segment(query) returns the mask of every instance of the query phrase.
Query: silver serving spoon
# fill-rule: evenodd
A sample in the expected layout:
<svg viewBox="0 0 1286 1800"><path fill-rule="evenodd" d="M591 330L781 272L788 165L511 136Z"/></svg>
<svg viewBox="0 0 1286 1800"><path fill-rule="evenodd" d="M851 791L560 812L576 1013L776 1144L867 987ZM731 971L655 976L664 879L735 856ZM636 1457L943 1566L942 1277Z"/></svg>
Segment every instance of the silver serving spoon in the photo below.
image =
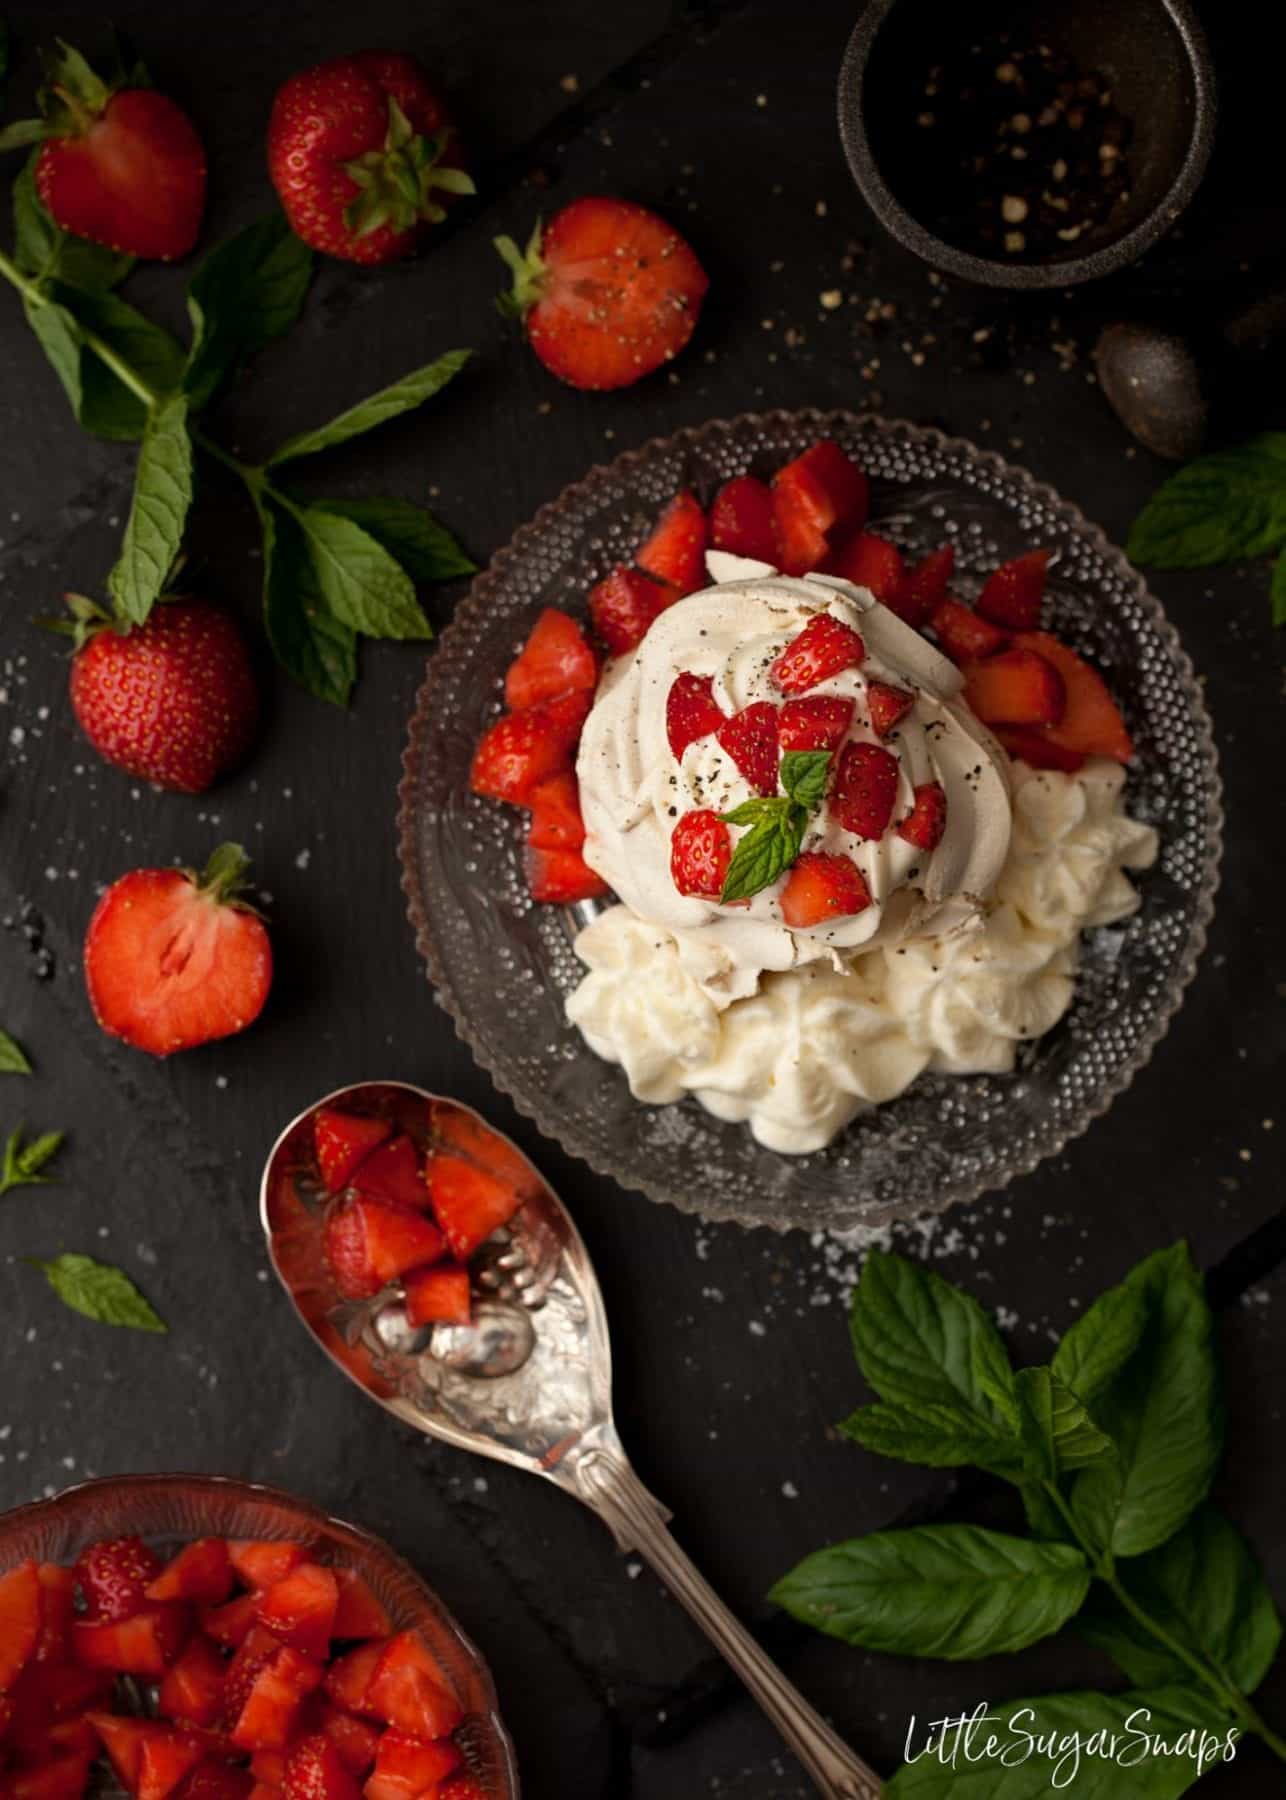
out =
<svg viewBox="0 0 1286 1800"><path fill-rule="evenodd" d="M275 1269L301 1318L342 1370L390 1413L428 1435L540 1475L576 1496L605 1521L622 1549L640 1553L735 1670L793 1750L826 1800L879 1800L881 1781L804 1699L715 1593L666 1529L669 1513L641 1484L622 1447L612 1416L610 1344L601 1293L585 1246L564 1206L514 1144L495 1133L530 1172L540 1192L482 1246L471 1262L474 1321L470 1326L410 1327L398 1287L357 1305L338 1296L320 1249L325 1199L312 1168L312 1107L287 1126L269 1154L261 1185L261 1215ZM394 1112L412 1106L423 1120L430 1104L455 1108L494 1132L473 1110L405 1083L366 1083L338 1090L315 1104Z"/></svg>

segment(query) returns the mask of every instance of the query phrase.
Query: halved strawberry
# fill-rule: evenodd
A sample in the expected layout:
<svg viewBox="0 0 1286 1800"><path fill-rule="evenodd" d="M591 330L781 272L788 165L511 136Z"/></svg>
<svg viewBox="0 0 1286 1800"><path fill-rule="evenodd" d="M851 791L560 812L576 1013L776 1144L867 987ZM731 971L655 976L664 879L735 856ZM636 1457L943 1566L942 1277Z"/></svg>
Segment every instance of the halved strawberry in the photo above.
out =
<svg viewBox="0 0 1286 1800"><path fill-rule="evenodd" d="M821 852L803 852L798 856L789 873L779 901L784 922L794 929L809 928L843 916L852 916L866 909L872 903L869 890L861 872L849 857Z"/></svg>
<svg viewBox="0 0 1286 1800"><path fill-rule="evenodd" d="M770 796L776 793L778 785L777 707L768 702L752 703L722 722L715 734L717 741L758 796Z"/></svg>
<svg viewBox="0 0 1286 1800"><path fill-rule="evenodd" d="M159 1681L183 1647L190 1632L190 1618L186 1608L175 1602L152 1603L126 1619L111 1621L75 1620L71 1631L73 1657L82 1667L107 1670Z"/></svg>
<svg viewBox="0 0 1286 1800"><path fill-rule="evenodd" d="M594 690L598 676L598 662L578 623L558 609L546 608L540 615L520 654L510 666L505 679L505 703L511 711L516 712L573 692Z"/></svg>
<svg viewBox="0 0 1286 1800"><path fill-rule="evenodd" d="M770 675L775 684L786 693L799 694L850 667L859 667L865 660L865 645L859 633L830 614L816 614L771 665Z"/></svg>
<svg viewBox="0 0 1286 1800"><path fill-rule="evenodd" d="M325 1675L324 1686L329 1699L347 1712L367 1717L375 1717L369 1702L370 1686L390 1640L378 1640L367 1643L332 1662Z"/></svg>
<svg viewBox="0 0 1286 1800"><path fill-rule="evenodd" d="M932 852L938 845L945 829L947 814L946 792L938 782L932 782L915 786L913 810L897 825L897 834L906 841L927 852Z"/></svg>
<svg viewBox="0 0 1286 1800"><path fill-rule="evenodd" d="M310 1552L304 1544L290 1540L242 1540L232 1539L227 1541L230 1560L239 1578L248 1588L262 1590L272 1585L309 1558Z"/></svg>
<svg viewBox="0 0 1286 1800"><path fill-rule="evenodd" d="M690 490L684 489L668 504L650 535L637 553L635 560L638 567L658 580L675 588L681 596L694 592L705 584L704 556L708 537L707 521L700 504Z"/></svg>
<svg viewBox="0 0 1286 1800"><path fill-rule="evenodd" d="M282 1647L257 1672L250 1690L230 1733L232 1743L242 1750L283 1749L290 1744L307 1697L321 1685L325 1672L323 1666L288 1647Z"/></svg>
<svg viewBox="0 0 1286 1800"><path fill-rule="evenodd" d="M282 1643L317 1661L326 1661L338 1606L338 1584L332 1570L315 1563L305 1562L271 1587L260 1599L259 1618L261 1625Z"/></svg>
<svg viewBox="0 0 1286 1800"><path fill-rule="evenodd" d="M639 644L656 618L680 597L677 589L655 580L641 571L624 566L619 566L592 588L589 597L590 616L596 632L612 656L625 654Z"/></svg>
<svg viewBox="0 0 1286 1800"><path fill-rule="evenodd" d="M464 1263L491 1233L509 1221L521 1203L521 1197L510 1184L458 1156L438 1150L427 1159L426 1178L434 1213L456 1260Z"/></svg>
<svg viewBox="0 0 1286 1800"><path fill-rule="evenodd" d="M142 1742L135 1793L138 1800L167 1800L188 1774L207 1757L207 1745L195 1734L154 1724Z"/></svg>
<svg viewBox="0 0 1286 1800"><path fill-rule="evenodd" d="M1042 601L1051 551L1035 549L1002 565L989 576L976 602L976 610L981 617L1010 631L1030 631L1039 627Z"/></svg>
<svg viewBox="0 0 1286 1800"><path fill-rule="evenodd" d="M161 1571L161 1559L135 1535L94 1542L82 1551L74 1565L74 1575L84 1596L88 1616L109 1621L127 1618L145 1604L147 1586Z"/></svg>
<svg viewBox="0 0 1286 1800"><path fill-rule="evenodd" d="M1123 718L1100 674L1074 651L1047 632L1022 635L1014 641L1020 649L1038 654L1060 675L1066 702L1061 718L1048 728L1050 737L1065 751L1086 755L1106 756L1124 763L1131 759L1135 748Z"/></svg>
<svg viewBox="0 0 1286 1800"><path fill-rule="evenodd" d="M193 1541L184 1547L147 1586L146 1595L149 1600L188 1600L201 1605L217 1605L226 1600L232 1588L234 1575L225 1540L221 1538L205 1538Z"/></svg>
<svg viewBox="0 0 1286 1800"><path fill-rule="evenodd" d="M388 1120L343 1112L337 1109L321 1107L314 1116L314 1134L315 1152L322 1179L328 1193L336 1193L345 1186L363 1160L392 1134L393 1127Z"/></svg>
<svg viewBox="0 0 1286 1800"><path fill-rule="evenodd" d="M400 1133L386 1141L365 1158L351 1179L352 1190L362 1196L413 1209L422 1208L425 1202L420 1157L413 1141L406 1133Z"/></svg>
<svg viewBox="0 0 1286 1800"><path fill-rule="evenodd" d="M827 564L828 571L871 592L877 599L899 613L905 588L906 572L900 550L888 540L873 532L860 531L843 544Z"/></svg>
<svg viewBox="0 0 1286 1800"><path fill-rule="evenodd" d="M387 1636L392 1628L389 1615L362 1575L354 1569L336 1567L333 1572L338 1586L338 1602L332 1632L334 1638L340 1640L363 1639Z"/></svg>
<svg viewBox="0 0 1286 1800"><path fill-rule="evenodd" d="M783 753L793 751L834 750L850 728L856 704L851 698L835 696L808 696L789 700L781 708L778 719L778 745Z"/></svg>
<svg viewBox="0 0 1286 1800"><path fill-rule="evenodd" d="M751 475L742 475L731 479L718 490L710 511L710 536L714 547L732 554L777 565L779 557L772 493L765 484Z"/></svg>
<svg viewBox="0 0 1286 1800"><path fill-rule="evenodd" d="M531 898L539 903L570 904L606 896L610 890L607 884L584 860L579 851L541 849L528 844L524 852L524 869Z"/></svg>
<svg viewBox="0 0 1286 1800"><path fill-rule="evenodd" d="M531 798L531 816L527 833L527 842L533 849L579 851L585 839L585 828L580 809L578 784L574 771L566 770L550 778L535 789Z"/></svg>
<svg viewBox="0 0 1286 1800"><path fill-rule="evenodd" d="M869 507L869 486L865 474L850 461L832 440L821 440L781 469L772 480L773 505L784 571L795 576L820 567L827 553L830 536L860 527Z"/></svg>
<svg viewBox="0 0 1286 1800"><path fill-rule="evenodd" d="M1049 658L1030 648L1015 647L966 668L963 698L978 718L988 724L1053 725L1063 717L1066 701L1064 681Z"/></svg>
<svg viewBox="0 0 1286 1800"><path fill-rule="evenodd" d="M475 752L470 773L470 785L474 793L520 805L527 805L536 786L574 761L575 749L592 701L590 693L582 690L500 718L484 734Z"/></svg>
<svg viewBox="0 0 1286 1800"><path fill-rule="evenodd" d="M291 1749L286 1759L282 1784L283 1800L361 1800L362 1791L335 1744L328 1736L320 1732L302 1738Z"/></svg>
<svg viewBox="0 0 1286 1800"><path fill-rule="evenodd" d="M158 1708L163 1716L189 1725L208 1726L215 1724L222 1715L227 1664L207 1635L195 1634L162 1679L158 1695Z"/></svg>
<svg viewBox="0 0 1286 1800"><path fill-rule="evenodd" d="M373 1765L382 1733L379 1727L335 1706L329 1701L322 1701L317 1710L318 1729L331 1740L349 1771L359 1778L365 1775Z"/></svg>
<svg viewBox="0 0 1286 1800"><path fill-rule="evenodd" d="M257 1614L258 1594L242 1595L220 1607L203 1609L200 1615L201 1629L217 1643L231 1649L238 1648L255 1625Z"/></svg>
<svg viewBox="0 0 1286 1800"><path fill-rule="evenodd" d="M418 1212L355 1195L330 1208L323 1231L323 1251L341 1294L352 1301L371 1297L409 1269L438 1260L444 1250L443 1238L431 1221Z"/></svg>
<svg viewBox="0 0 1286 1800"><path fill-rule="evenodd" d="M463 1766L463 1758L456 1745L448 1739L435 1742L416 1737L394 1726L384 1733L378 1749L374 1771L364 1788L365 1800L420 1800L420 1796L437 1794L437 1784Z"/></svg>
<svg viewBox="0 0 1286 1800"><path fill-rule="evenodd" d="M445 1686L443 1674L416 1631L408 1631L395 1636L386 1647L377 1666L367 1697L370 1708L390 1725L423 1739L434 1740L448 1736L460 1724L463 1714L459 1704Z"/></svg>
<svg viewBox="0 0 1286 1800"><path fill-rule="evenodd" d="M666 729L670 750L679 761L688 745L717 731L727 718L713 699L713 680L684 671L676 677L667 695L666 708Z"/></svg>
<svg viewBox="0 0 1286 1800"><path fill-rule="evenodd" d="M42 1608L39 1566L34 1560L28 1559L0 1577L0 1691L8 1689L34 1651L41 1626Z"/></svg>
<svg viewBox="0 0 1286 1800"><path fill-rule="evenodd" d="M948 584L954 569L955 553L953 545L947 542L928 554L907 570L894 608L905 621L919 628L938 604L947 597Z"/></svg>
<svg viewBox="0 0 1286 1800"><path fill-rule="evenodd" d="M733 853L729 828L711 809L696 809L685 814L680 818L671 836L670 865L673 883L679 894L716 900L720 898Z"/></svg>
<svg viewBox="0 0 1286 1800"><path fill-rule="evenodd" d="M885 738L912 709L916 700L915 692L872 679L868 684L867 695L869 714L872 728L880 738Z"/></svg>
<svg viewBox="0 0 1286 1800"><path fill-rule="evenodd" d="M446 1102L432 1102L430 1108L430 1129L436 1143L471 1161L509 1184L520 1197L525 1198L540 1193L542 1186L540 1178L519 1151L502 1136L462 1107Z"/></svg>
<svg viewBox="0 0 1286 1800"><path fill-rule="evenodd" d="M842 827L865 839L879 839L887 828L896 798L899 770L898 759L883 746L849 742L842 751L830 799L831 811Z"/></svg>
<svg viewBox="0 0 1286 1800"><path fill-rule="evenodd" d="M468 1325L471 1318L469 1275L467 1268L454 1264L442 1264L410 1273L404 1280L407 1319L414 1328L434 1322Z"/></svg>
<svg viewBox="0 0 1286 1800"><path fill-rule="evenodd" d="M1068 749L1054 740L1050 728L1000 726L995 728L995 735L1009 755L1036 769L1052 769L1067 773L1074 773L1084 766L1085 757L1081 752Z"/></svg>
<svg viewBox="0 0 1286 1800"><path fill-rule="evenodd" d="M983 619L957 600L947 597L934 608L929 622L946 654L960 666L985 659L1004 650L1009 641L1008 634Z"/></svg>

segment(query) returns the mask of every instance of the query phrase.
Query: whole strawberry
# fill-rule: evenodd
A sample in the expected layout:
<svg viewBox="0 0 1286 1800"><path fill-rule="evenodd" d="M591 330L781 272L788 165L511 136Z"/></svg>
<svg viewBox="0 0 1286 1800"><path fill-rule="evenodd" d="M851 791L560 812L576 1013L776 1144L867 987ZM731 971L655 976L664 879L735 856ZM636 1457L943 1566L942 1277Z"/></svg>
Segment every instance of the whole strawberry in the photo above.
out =
<svg viewBox="0 0 1286 1800"><path fill-rule="evenodd" d="M187 255L197 240L205 201L206 165L203 145L189 118L173 101L149 87L138 69L109 82L102 79L78 52L59 39L57 52L46 58L47 80L40 93L41 119L12 126L0 136L0 149L41 140L34 173L37 192L56 224L64 230L139 258L169 260Z"/></svg>
<svg viewBox="0 0 1286 1800"><path fill-rule="evenodd" d="M430 226L446 217L441 197L474 193L474 184L461 165L458 141L443 106L415 59L396 52L369 50L331 60L290 78L276 94L268 130L269 173L294 232L313 248L339 258L370 265L384 264L413 254Z"/></svg>
<svg viewBox="0 0 1286 1800"><path fill-rule="evenodd" d="M200 793L245 755L253 737L258 715L258 696L248 651L230 614L203 600L176 598L157 605L143 626L122 627L78 597L70 598L84 642L73 657L69 693L76 719L99 755L137 777L182 792Z"/></svg>
<svg viewBox="0 0 1286 1800"><path fill-rule="evenodd" d="M497 249L514 274L512 293L501 300L501 309L523 315L530 345L551 373L578 389L611 389L631 384L680 353L693 332L709 280L690 245L660 217L635 203L593 195L570 203L543 229L538 225L524 252L508 236L495 239Z"/></svg>

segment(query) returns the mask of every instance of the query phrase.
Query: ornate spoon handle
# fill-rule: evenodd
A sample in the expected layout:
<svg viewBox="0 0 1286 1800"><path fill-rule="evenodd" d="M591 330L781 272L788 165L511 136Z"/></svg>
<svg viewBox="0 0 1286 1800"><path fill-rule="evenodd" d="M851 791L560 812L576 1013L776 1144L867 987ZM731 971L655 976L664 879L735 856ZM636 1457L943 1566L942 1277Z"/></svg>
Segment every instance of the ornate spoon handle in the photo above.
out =
<svg viewBox="0 0 1286 1800"><path fill-rule="evenodd" d="M610 1526L621 1545L640 1553L736 1672L785 1739L826 1800L879 1800L883 1790L880 1779L826 1724L724 1604L667 1530L663 1508L641 1483L624 1456L598 1448L585 1453L576 1464L576 1492Z"/></svg>

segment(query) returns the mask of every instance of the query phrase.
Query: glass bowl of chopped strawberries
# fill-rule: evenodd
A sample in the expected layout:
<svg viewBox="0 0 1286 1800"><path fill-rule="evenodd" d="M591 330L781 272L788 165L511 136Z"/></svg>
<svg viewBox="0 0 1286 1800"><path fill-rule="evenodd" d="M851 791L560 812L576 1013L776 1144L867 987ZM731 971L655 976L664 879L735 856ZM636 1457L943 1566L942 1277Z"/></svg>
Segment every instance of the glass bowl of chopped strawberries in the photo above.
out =
<svg viewBox="0 0 1286 1800"><path fill-rule="evenodd" d="M380 1540L278 1490L211 1476L145 1475L93 1481L0 1517L0 1790L8 1800L76 1800L85 1792L121 1791L153 1800L274 1800L277 1794L336 1800L509 1800L519 1792L514 1757L486 1664L427 1585Z"/></svg>

